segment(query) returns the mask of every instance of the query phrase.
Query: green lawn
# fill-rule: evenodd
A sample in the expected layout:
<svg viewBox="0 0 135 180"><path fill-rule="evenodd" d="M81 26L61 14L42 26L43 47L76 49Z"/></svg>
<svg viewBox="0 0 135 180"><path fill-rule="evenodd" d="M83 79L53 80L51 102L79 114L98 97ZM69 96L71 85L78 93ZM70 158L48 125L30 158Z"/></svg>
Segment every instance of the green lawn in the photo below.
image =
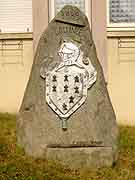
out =
<svg viewBox="0 0 135 180"><path fill-rule="evenodd" d="M16 146L16 129L15 131L16 123L16 116L7 114L0 114L0 180L135 180L135 127L120 127L120 145L119 149L120 153L119 155L119 159L117 163L114 167L110 168L105 168L97 170L84 169L76 171L71 171L70 169L64 168L59 165L52 162L47 163L45 160L37 159L36 160L25 155L23 150Z"/></svg>

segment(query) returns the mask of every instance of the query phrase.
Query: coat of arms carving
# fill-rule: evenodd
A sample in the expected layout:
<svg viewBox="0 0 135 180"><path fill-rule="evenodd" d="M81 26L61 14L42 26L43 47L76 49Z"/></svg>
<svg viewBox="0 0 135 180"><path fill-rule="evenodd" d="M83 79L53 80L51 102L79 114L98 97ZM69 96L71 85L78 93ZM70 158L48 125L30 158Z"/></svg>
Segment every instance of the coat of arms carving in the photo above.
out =
<svg viewBox="0 0 135 180"><path fill-rule="evenodd" d="M59 55L61 60L59 64L55 66L52 70L47 69L46 73L42 73L46 71L41 66L41 71L40 73L41 77L45 79L46 83L46 101L47 103L52 109L60 118L62 121L62 125L63 129L67 129L67 119L86 101L87 97L87 92L88 90L96 80L97 73L90 60L88 57L86 58L83 57L83 53L80 48L76 43L70 41L66 41L61 44L61 45L58 51L58 57Z"/></svg>

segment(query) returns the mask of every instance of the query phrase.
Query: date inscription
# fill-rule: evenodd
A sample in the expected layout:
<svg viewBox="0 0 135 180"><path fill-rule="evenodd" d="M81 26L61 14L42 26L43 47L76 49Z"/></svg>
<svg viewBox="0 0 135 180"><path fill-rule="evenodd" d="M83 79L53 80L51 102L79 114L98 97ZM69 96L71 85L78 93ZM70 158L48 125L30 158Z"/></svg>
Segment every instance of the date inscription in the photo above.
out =
<svg viewBox="0 0 135 180"><path fill-rule="evenodd" d="M72 18L70 17L77 19L81 16L80 15L79 11L75 10L77 9L73 7L71 8L69 8L64 11L61 11L61 16L69 17Z"/></svg>

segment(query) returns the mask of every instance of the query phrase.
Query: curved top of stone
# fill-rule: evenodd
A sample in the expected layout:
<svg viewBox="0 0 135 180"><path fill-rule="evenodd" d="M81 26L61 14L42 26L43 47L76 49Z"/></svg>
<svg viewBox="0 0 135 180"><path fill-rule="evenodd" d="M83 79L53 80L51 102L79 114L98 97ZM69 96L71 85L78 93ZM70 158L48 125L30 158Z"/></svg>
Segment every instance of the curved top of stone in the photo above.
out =
<svg viewBox="0 0 135 180"><path fill-rule="evenodd" d="M78 8L75 6L70 5L66 5L66 7L65 5L59 13L58 13L54 19L57 21L63 22L71 24L74 24L80 26L86 26L86 17L84 13Z"/></svg>

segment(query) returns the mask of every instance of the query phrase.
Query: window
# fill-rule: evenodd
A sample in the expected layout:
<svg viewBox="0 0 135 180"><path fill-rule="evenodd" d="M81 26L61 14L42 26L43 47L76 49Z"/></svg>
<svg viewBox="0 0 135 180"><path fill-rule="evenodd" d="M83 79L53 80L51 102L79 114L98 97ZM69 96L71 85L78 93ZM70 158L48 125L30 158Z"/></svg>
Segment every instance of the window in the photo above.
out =
<svg viewBox="0 0 135 180"><path fill-rule="evenodd" d="M72 5L76 6L82 11L89 17L90 17L90 10L91 4L91 0L49 0L49 20L51 20L64 6L65 5Z"/></svg>
<svg viewBox="0 0 135 180"><path fill-rule="evenodd" d="M2 33L9 32L23 32L32 31L32 0L0 0L0 32L4 32Z"/></svg>
<svg viewBox="0 0 135 180"><path fill-rule="evenodd" d="M135 0L108 0L108 4L107 8L108 14L108 27L135 27Z"/></svg>

